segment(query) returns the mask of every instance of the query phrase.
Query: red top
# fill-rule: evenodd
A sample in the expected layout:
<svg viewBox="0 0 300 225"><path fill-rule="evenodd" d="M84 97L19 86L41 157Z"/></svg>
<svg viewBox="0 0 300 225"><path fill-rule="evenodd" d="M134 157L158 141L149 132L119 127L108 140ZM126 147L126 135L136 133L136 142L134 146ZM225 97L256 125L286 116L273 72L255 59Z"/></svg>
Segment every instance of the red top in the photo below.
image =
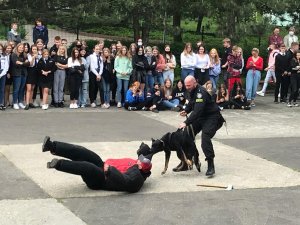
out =
<svg viewBox="0 0 300 225"><path fill-rule="evenodd" d="M259 70L259 71L263 70L263 58L259 56L256 61L254 61L252 56L250 56L247 61L246 68L246 69ZM252 61L252 65L251 63Z"/></svg>
<svg viewBox="0 0 300 225"><path fill-rule="evenodd" d="M131 167L137 164L137 160L136 160L129 158L123 158L121 159L107 159L105 162L107 165L115 167L116 169L122 173L124 173Z"/></svg>
<svg viewBox="0 0 300 225"><path fill-rule="evenodd" d="M156 71L161 72L165 69L166 65L166 62L164 57L162 56L164 55L159 54L158 57L157 62Z"/></svg>

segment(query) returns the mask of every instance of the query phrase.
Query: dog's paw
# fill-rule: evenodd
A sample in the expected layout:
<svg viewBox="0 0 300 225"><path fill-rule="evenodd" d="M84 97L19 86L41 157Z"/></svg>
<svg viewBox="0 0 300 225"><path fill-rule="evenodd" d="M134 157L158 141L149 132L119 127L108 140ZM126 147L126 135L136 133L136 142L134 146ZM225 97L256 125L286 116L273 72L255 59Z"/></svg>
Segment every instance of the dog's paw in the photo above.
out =
<svg viewBox="0 0 300 225"><path fill-rule="evenodd" d="M165 171L163 171L162 170L161 175L163 175L167 172Z"/></svg>

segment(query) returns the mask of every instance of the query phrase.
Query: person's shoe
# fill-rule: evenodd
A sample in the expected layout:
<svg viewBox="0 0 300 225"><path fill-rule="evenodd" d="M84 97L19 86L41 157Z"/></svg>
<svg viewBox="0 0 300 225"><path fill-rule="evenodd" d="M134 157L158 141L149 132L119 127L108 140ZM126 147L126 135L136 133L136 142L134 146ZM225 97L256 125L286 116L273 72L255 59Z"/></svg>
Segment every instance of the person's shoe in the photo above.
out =
<svg viewBox="0 0 300 225"><path fill-rule="evenodd" d="M285 99L281 99L280 102L283 104L287 103Z"/></svg>
<svg viewBox="0 0 300 225"><path fill-rule="evenodd" d="M207 159L208 164L207 173L206 171L206 176L209 176L210 177L214 175L215 173L214 160L212 159Z"/></svg>
<svg viewBox="0 0 300 225"><path fill-rule="evenodd" d="M107 108L105 109L109 109L110 108L110 104L108 103L106 104Z"/></svg>
<svg viewBox="0 0 300 225"><path fill-rule="evenodd" d="M298 107L299 106L298 103L294 102L293 105L294 107Z"/></svg>
<svg viewBox="0 0 300 225"><path fill-rule="evenodd" d="M121 102L118 102L117 104L117 108L121 108L122 106Z"/></svg>
<svg viewBox="0 0 300 225"><path fill-rule="evenodd" d="M290 101L289 103L288 101L287 106L288 107L292 107L293 106Z"/></svg>
<svg viewBox="0 0 300 225"><path fill-rule="evenodd" d="M154 107L151 111L155 113L159 113L159 110L155 108Z"/></svg>
<svg viewBox="0 0 300 225"><path fill-rule="evenodd" d="M278 99L275 99L274 102L275 104L279 104Z"/></svg>
<svg viewBox="0 0 300 225"><path fill-rule="evenodd" d="M64 103L62 102L60 102L58 103L60 108L64 108Z"/></svg>
<svg viewBox="0 0 300 225"><path fill-rule="evenodd" d="M49 108L48 104L43 104L42 107L43 110L47 110Z"/></svg>
<svg viewBox="0 0 300 225"><path fill-rule="evenodd" d="M135 107L128 107L128 110L131 111L136 111L138 109Z"/></svg>
<svg viewBox="0 0 300 225"><path fill-rule="evenodd" d="M256 106L254 102L251 102L250 106L253 107L255 107Z"/></svg>
<svg viewBox="0 0 300 225"><path fill-rule="evenodd" d="M19 108L24 109L25 109L25 105L21 102L20 104L19 102Z"/></svg>
<svg viewBox="0 0 300 225"><path fill-rule="evenodd" d="M29 110L30 107L29 104L26 104L25 108L23 109L25 110Z"/></svg>
<svg viewBox="0 0 300 225"><path fill-rule="evenodd" d="M53 150L53 142L51 141L49 136L45 136L45 139L44 137L42 148L42 152L51 151Z"/></svg>
<svg viewBox="0 0 300 225"><path fill-rule="evenodd" d="M70 109L73 109L74 108L74 104L72 102L69 106Z"/></svg>
<svg viewBox="0 0 300 225"><path fill-rule="evenodd" d="M96 104L93 102L92 104L91 102L91 107L94 108L96 108Z"/></svg>
<svg viewBox="0 0 300 225"><path fill-rule="evenodd" d="M150 110L146 107L143 107L142 110L143 111L147 111Z"/></svg>
<svg viewBox="0 0 300 225"><path fill-rule="evenodd" d="M176 106L177 107L173 107L172 106L171 111L178 112L180 111L180 107Z"/></svg>
<svg viewBox="0 0 300 225"><path fill-rule="evenodd" d="M13 108L17 110L21 109L20 108L18 104L16 102L14 105L13 103Z"/></svg>
<svg viewBox="0 0 300 225"><path fill-rule="evenodd" d="M29 103L29 108L36 108L33 103Z"/></svg>
<svg viewBox="0 0 300 225"><path fill-rule="evenodd" d="M54 103L54 107L57 108L59 107L59 103Z"/></svg>
<svg viewBox="0 0 300 225"><path fill-rule="evenodd" d="M251 110L251 107L249 106L244 106L244 110Z"/></svg>
<svg viewBox="0 0 300 225"><path fill-rule="evenodd" d="M223 111L224 107L219 106L220 111Z"/></svg>
<svg viewBox="0 0 300 225"><path fill-rule="evenodd" d="M78 103L74 103L73 105L73 109L78 109L79 108L77 104Z"/></svg>
<svg viewBox="0 0 300 225"><path fill-rule="evenodd" d="M59 159L55 158L53 159L49 162L47 162L47 167L48 169L55 168L56 168L57 165L59 161Z"/></svg>
<svg viewBox="0 0 300 225"><path fill-rule="evenodd" d="M0 105L0 110L5 110L5 109L4 105Z"/></svg>
<svg viewBox="0 0 300 225"><path fill-rule="evenodd" d="M265 95L265 93L261 91L256 92L257 95L264 97Z"/></svg>

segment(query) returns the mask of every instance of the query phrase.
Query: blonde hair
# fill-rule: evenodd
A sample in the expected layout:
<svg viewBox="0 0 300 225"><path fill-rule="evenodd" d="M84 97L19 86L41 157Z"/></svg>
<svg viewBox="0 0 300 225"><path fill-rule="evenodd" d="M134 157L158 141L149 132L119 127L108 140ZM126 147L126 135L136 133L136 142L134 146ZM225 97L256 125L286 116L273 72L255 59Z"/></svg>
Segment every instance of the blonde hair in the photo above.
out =
<svg viewBox="0 0 300 225"><path fill-rule="evenodd" d="M20 56L20 52L19 54L18 49L21 45L24 49L24 47L23 43L20 43L16 45L13 51L13 53L14 53L18 56ZM27 55L23 50L24 57L25 57L26 59Z"/></svg>
<svg viewBox="0 0 300 225"><path fill-rule="evenodd" d="M103 58L104 56L104 52L107 51L108 52L108 56L107 61L109 64L111 61L111 52L109 48L105 47L103 50Z"/></svg>
<svg viewBox="0 0 300 225"><path fill-rule="evenodd" d="M126 46L122 46L120 50L117 54L118 55L116 56L123 57L131 58L131 54L129 52L127 47ZM125 49L126 49L126 55L124 56L122 54L122 50Z"/></svg>
<svg viewBox="0 0 300 225"><path fill-rule="evenodd" d="M214 48L210 50L209 55L210 61L217 65L220 64L220 60L217 50ZM210 54L214 52L216 55L216 57L214 58L211 56L212 55Z"/></svg>
<svg viewBox="0 0 300 225"><path fill-rule="evenodd" d="M257 48L253 48L252 51L254 51L258 53L259 55L259 49Z"/></svg>
<svg viewBox="0 0 300 225"><path fill-rule="evenodd" d="M63 45L59 45L57 53L58 56L65 56L63 57L67 58L67 50L65 46ZM64 55L60 55L60 49L64 49Z"/></svg>
<svg viewBox="0 0 300 225"><path fill-rule="evenodd" d="M186 42L183 52L183 53L186 57L188 54L192 55L193 55L192 46L192 45L189 41L187 44ZM188 53L187 48L190 47L191 47L191 51Z"/></svg>

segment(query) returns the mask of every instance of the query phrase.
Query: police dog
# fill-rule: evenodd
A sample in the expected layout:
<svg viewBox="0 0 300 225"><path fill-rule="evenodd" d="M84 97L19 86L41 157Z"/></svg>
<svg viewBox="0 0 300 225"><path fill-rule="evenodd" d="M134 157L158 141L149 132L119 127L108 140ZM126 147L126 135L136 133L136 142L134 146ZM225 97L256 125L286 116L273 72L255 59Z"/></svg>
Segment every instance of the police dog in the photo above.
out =
<svg viewBox="0 0 300 225"><path fill-rule="evenodd" d="M181 161L179 165L172 170L176 172L183 171L188 169L192 169L194 162L197 169L200 173L201 164L199 160L199 153L195 143L195 139L194 130L191 124L183 129L179 129L176 131L171 133L167 133L160 138L156 140L152 139L152 146L150 151L152 155L162 151L166 152L165 153L165 166L163 172L162 170L162 175L166 173L168 167L171 151L176 151L178 157Z"/></svg>

